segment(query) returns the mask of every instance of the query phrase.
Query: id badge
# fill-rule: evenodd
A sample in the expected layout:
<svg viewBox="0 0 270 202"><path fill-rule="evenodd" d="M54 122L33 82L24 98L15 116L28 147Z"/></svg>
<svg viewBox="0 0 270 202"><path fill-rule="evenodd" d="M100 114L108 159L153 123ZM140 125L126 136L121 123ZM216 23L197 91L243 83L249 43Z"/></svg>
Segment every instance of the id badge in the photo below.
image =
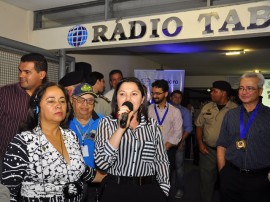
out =
<svg viewBox="0 0 270 202"><path fill-rule="evenodd" d="M83 157L89 157L88 145L83 145L85 146L81 146Z"/></svg>

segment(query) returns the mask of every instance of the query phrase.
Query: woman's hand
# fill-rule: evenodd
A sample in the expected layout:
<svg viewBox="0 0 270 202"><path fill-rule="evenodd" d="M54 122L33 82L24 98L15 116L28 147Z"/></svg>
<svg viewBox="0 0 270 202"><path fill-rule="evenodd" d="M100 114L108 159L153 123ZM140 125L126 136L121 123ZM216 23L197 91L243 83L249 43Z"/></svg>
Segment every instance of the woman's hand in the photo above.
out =
<svg viewBox="0 0 270 202"><path fill-rule="evenodd" d="M93 179L92 183L100 183L107 174L108 173L106 173L102 171L97 169L96 172L95 178Z"/></svg>
<svg viewBox="0 0 270 202"><path fill-rule="evenodd" d="M128 106L124 105L120 107L118 113L118 119L119 123L118 125L123 129L125 129L129 127L130 123L131 120L134 112L130 110ZM126 121L126 124L124 125L120 122L123 121L123 116L127 116L128 117L124 118L124 121Z"/></svg>

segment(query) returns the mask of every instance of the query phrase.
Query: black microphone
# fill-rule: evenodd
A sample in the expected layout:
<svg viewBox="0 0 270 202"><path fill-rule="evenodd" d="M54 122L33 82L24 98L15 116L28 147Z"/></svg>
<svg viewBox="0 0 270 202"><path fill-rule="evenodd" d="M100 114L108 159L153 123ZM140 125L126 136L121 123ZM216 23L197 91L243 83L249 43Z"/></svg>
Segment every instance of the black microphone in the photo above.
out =
<svg viewBox="0 0 270 202"><path fill-rule="evenodd" d="M130 113L122 113L121 116L120 122L120 126L121 128L125 128L127 123L128 115ZM127 101L123 103L122 106L124 106L124 105L128 107L131 112L133 109L133 104L131 102Z"/></svg>

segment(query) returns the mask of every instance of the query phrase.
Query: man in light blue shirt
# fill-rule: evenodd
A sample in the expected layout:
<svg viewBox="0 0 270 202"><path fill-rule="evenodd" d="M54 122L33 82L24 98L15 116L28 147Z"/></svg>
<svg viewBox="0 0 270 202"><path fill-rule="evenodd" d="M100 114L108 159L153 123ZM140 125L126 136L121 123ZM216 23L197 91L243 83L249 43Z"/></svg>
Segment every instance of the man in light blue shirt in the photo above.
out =
<svg viewBox="0 0 270 202"><path fill-rule="evenodd" d="M79 140L79 141L84 159L85 163L92 168L96 168L94 159L95 139L96 132L99 121L104 115L99 114L94 111L95 103L95 99L97 96L93 91L93 87L86 83L82 83L78 85L77 84L72 94L72 105L74 113L74 117L69 124L69 128L75 132ZM85 184L84 189L84 201L90 200L94 197L92 193L95 191L94 185L89 185Z"/></svg>
<svg viewBox="0 0 270 202"><path fill-rule="evenodd" d="M74 118L70 121L69 128L75 132L79 140L83 155L86 165L91 166L89 167L95 168L94 157L94 146L95 146L94 142L96 131L99 121L103 117L101 114L97 114L94 110L96 94L92 91L92 86L86 83L82 83L75 87L72 96L72 103L74 114Z"/></svg>
<svg viewBox="0 0 270 202"><path fill-rule="evenodd" d="M176 90L172 92L170 97L172 105L173 105L181 111L183 122L183 126L182 124L183 131L182 138L178 146L175 157L176 177L176 191L175 198L182 198L184 194L184 167L185 147L185 140L193 130L192 123L192 118L189 110L181 105L182 97L182 92L178 90Z"/></svg>

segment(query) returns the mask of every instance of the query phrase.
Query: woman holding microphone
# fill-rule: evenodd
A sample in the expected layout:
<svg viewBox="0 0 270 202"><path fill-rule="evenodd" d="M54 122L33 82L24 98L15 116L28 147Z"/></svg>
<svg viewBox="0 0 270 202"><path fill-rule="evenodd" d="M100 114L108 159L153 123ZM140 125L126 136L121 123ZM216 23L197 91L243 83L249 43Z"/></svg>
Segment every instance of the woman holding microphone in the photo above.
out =
<svg viewBox="0 0 270 202"><path fill-rule="evenodd" d="M101 202L109 202L113 201L124 202L150 202L154 201L159 202L167 201L167 198L170 187L169 178L169 164L167 155L164 146L161 132L156 121L147 117L147 102L145 92L143 86L137 78L129 77L131 78L125 78L118 83L113 97L112 104L113 111L112 116L107 116L100 120L96 135L95 162L100 169L105 170L108 174L104 179L102 183Z"/></svg>

